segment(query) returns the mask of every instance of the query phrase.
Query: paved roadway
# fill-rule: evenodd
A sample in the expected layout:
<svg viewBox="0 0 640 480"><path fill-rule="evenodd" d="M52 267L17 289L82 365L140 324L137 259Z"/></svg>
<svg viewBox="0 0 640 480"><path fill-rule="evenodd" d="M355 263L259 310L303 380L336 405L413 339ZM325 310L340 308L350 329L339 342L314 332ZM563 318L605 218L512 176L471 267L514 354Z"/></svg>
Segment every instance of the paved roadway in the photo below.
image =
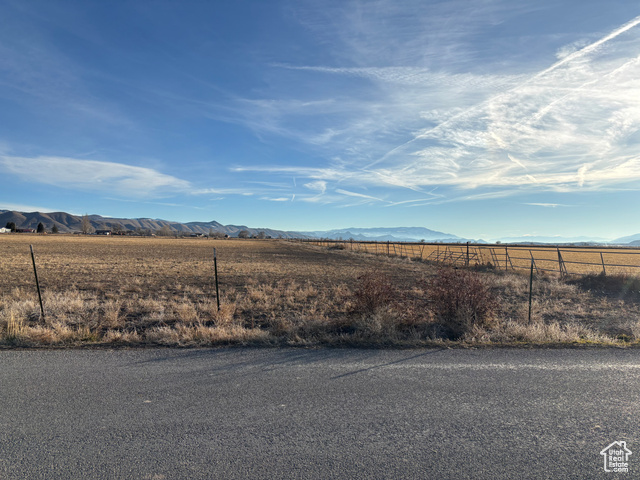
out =
<svg viewBox="0 0 640 480"><path fill-rule="evenodd" d="M388 351L362 350L241 349L188 350L140 349L134 350L0 351L0 479L229 479L252 478L275 479L503 479L640 478L640 350L599 349L525 350L422 350ZM626 441L631 452L628 474L605 473L601 450L614 441Z"/></svg>

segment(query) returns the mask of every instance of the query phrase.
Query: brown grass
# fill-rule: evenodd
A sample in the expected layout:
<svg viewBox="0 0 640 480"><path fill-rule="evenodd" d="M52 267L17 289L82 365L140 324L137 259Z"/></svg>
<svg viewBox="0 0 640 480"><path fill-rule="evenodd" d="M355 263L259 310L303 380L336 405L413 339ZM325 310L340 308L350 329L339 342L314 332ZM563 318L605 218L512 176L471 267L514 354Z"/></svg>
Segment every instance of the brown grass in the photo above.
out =
<svg viewBox="0 0 640 480"><path fill-rule="evenodd" d="M491 300L489 309L462 308L455 320L446 317L438 304L455 285L443 286L435 266L402 258L279 241L7 235L0 237L4 261L0 266L0 346L132 345L382 345L413 346L437 344L538 344L563 343L632 345L640 343L640 283L636 277L587 278L582 281L564 281L552 275L537 276L534 285L533 319L528 324L528 277L491 270L473 274L475 284L466 284L456 276L470 277L468 273L451 274L449 279L468 293L472 287ZM34 245L46 316L41 319L28 245ZM218 311L214 293L212 257L214 245L217 249L222 308Z"/></svg>
<svg viewBox="0 0 640 480"><path fill-rule="evenodd" d="M640 275L640 248L579 247L559 246L564 266L569 274L592 274L596 275L604 271L609 275ZM513 268L523 271L530 268L532 255L534 258L536 266L540 271L559 273L558 247L552 246L469 245L469 265L489 265L500 270L509 270ZM334 242L312 241L311 243L349 251L396 256L419 260L438 260L445 263L461 266L466 265L467 249L466 244L445 245L402 243L348 242Z"/></svg>

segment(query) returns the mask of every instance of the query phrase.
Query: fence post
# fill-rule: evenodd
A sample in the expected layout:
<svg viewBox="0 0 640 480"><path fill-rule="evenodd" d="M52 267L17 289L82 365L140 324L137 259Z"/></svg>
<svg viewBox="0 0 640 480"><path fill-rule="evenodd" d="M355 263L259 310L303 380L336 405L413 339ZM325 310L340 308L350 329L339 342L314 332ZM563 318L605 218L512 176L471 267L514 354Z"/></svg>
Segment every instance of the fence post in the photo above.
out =
<svg viewBox="0 0 640 480"><path fill-rule="evenodd" d="M564 266L564 262L562 258L561 252L560 252L559 248L557 248L558 260L559 265L559 269L561 277L563 277L566 272L566 267Z"/></svg>
<svg viewBox="0 0 640 480"><path fill-rule="evenodd" d="M532 310L532 288L533 280L534 264L534 260L532 256L531 263L530 276L529 285L530 289L529 294L529 300L528 319L528 323L531 324Z"/></svg>
<svg viewBox="0 0 640 480"><path fill-rule="evenodd" d="M505 246L505 271L509 270L508 269L508 262L509 258L508 253L508 247Z"/></svg>
<svg viewBox="0 0 640 480"><path fill-rule="evenodd" d="M606 277L606 273L605 264L603 257L603 253L601 251L600 253L602 264L603 269L603 273Z"/></svg>
<svg viewBox="0 0 640 480"><path fill-rule="evenodd" d="M531 258L532 263L535 267L536 271L536 273L539 273L539 271L536 263L535 262L534 257L531 251L532 250L529 250Z"/></svg>
<svg viewBox="0 0 640 480"><path fill-rule="evenodd" d="M469 262L470 264L469 257L469 242L466 242L466 267L469 267Z"/></svg>
<svg viewBox="0 0 640 480"><path fill-rule="evenodd" d="M214 248L214 271L215 277L216 297L217 307L218 311L220 310L219 289L218 278L217 261L217 257L216 248Z"/></svg>
<svg viewBox="0 0 640 480"><path fill-rule="evenodd" d="M41 311L42 320L44 321L45 319L45 315L44 311L43 304L39 282L38 278L36 265L34 253L32 244L31 246L30 244L30 249L32 260L34 271L34 273L36 284L39 300L40 307Z"/></svg>

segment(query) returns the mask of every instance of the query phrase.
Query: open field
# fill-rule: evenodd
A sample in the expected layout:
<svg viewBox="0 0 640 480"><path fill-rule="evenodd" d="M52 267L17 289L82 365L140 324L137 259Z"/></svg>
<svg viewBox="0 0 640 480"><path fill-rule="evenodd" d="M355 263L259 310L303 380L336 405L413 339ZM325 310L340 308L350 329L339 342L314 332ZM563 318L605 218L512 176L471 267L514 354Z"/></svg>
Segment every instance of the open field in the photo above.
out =
<svg viewBox="0 0 640 480"><path fill-rule="evenodd" d="M441 344L589 343L629 345L640 343L640 280L630 276L593 276L563 280L554 275L537 275L533 287L532 323L528 321L528 277L494 269L444 271L429 262L282 241L66 236L7 235L0 237L3 262L0 266L0 346L108 344L113 345L204 345L227 344L292 345L388 345L407 346ZM44 301L45 319L41 318L28 245L33 244ZM213 273L213 247L217 248L222 308L217 309ZM451 311L452 303L465 306Z"/></svg>

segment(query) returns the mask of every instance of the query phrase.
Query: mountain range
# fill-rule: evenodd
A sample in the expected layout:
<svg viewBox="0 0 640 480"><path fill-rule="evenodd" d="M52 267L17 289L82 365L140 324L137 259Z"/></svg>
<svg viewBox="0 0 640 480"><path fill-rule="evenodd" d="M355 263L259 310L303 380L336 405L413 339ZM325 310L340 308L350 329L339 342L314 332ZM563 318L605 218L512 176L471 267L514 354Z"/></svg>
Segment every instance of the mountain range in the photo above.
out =
<svg viewBox="0 0 640 480"><path fill-rule="evenodd" d="M402 241L415 242L423 240L427 242L459 242L486 243L485 241L463 238L453 234L437 231L422 227L397 227L351 228L320 231L285 231L266 228L258 228L241 225L224 225L216 221L183 223L159 219L141 218L134 219L105 217L98 215L87 215L92 227L97 230L118 229L129 231L155 232L167 227L176 234L202 234L207 235L212 232L236 238L243 229L253 236L262 233L273 238L313 238L378 241ZM82 217L63 212L44 213L40 212L32 212L28 213L8 210L0 210L0 228L13 221L17 228L29 228L36 229L40 222L48 232L56 225L60 233L82 232ZM546 244L591 244L640 245L640 233L608 241L602 238L586 237L532 236L499 238L503 243Z"/></svg>
<svg viewBox="0 0 640 480"><path fill-rule="evenodd" d="M356 240L379 241L403 241L414 242L424 240L430 242L440 241L455 242L465 241L467 240L452 234L432 230L422 227L401 227L389 228L380 227L376 228L357 228L337 229L326 231L311 231L299 232L305 236L310 237L331 239L338 240L342 239L347 240L351 239Z"/></svg>
<svg viewBox="0 0 640 480"><path fill-rule="evenodd" d="M246 230L251 235L257 235L261 232L274 238L299 238L300 234L293 232L288 232L266 228L253 228L242 225L223 225L215 221L207 222L196 222L182 223L158 219L142 218L133 219L104 217L97 215L87 215L92 227L97 230L118 229L131 232L136 231L156 232L166 227L170 228L172 232L182 234L201 234L208 235L211 231L233 237L237 237L240 231ZM63 212L46 213L34 212L29 213L4 210L0 210L0 227L4 226L9 222L13 222L20 229L27 228L36 229L38 224L42 223L46 230L50 232L55 224L60 233L82 232L82 217Z"/></svg>

